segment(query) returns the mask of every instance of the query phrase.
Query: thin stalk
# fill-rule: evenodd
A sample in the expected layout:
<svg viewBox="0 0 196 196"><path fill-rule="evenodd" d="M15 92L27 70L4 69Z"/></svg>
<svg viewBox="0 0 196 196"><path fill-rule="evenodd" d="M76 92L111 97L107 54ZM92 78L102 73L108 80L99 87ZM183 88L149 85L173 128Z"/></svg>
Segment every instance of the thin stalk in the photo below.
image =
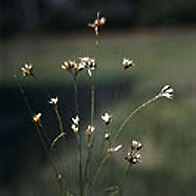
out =
<svg viewBox="0 0 196 196"><path fill-rule="evenodd" d="M78 146L78 161L79 177L79 182L80 192L80 196L84 195L83 194L83 183L82 168L82 143L81 134L79 131L77 136ZM73 75L74 83L74 94L75 110L76 114L79 115L78 100L78 93L77 78L77 72Z"/></svg>
<svg viewBox="0 0 196 196"><path fill-rule="evenodd" d="M90 143L91 141L90 137L88 137L87 146L87 156L85 166L84 176L86 188L86 196L88 195L88 194L89 182L88 184L89 181L88 176L89 178L88 174L90 161L91 155Z"/></svg>
<svg viewBox="0 0 196 196"><path fill-rule="evenodd" d="M145 107L159 98L160 98L160 95L156 95L156 96L149 100L144 103L138 107L132 112L127 116L127 117L122 123L118 129L115 135L114 136L113 141L115 141L115 140L118 136L122 130L131 118L139 111L143 108Z"/></svg>
<svg viewBox="0 0 196 196"><path fill-rule="evenodd" d="M35 75L31 75L33 78L38 84L38 85L42 87L46 94L49 99L51 96L47 88Z"/></svg>
<svg viewBox="0 0 196 196"><path fill-rule="evenodd" d="M58 106L59 105L55 104L53 110L54 108L54 111L56 115L59 125L60 132L63 133L64 131L63 130L63 126L61 116L59 112ZM38 85L42 87L46 94L48 98L51 98L51 96L46 86L34 75L32 75L33 78L36 82L37 80Z"/></svg>
<svg viewBox="0 0 196 196"><path fill-rule="evenodd" d="M138 107L132 112L128 115L128 116L123 122L117 131L117 132L114 137L113 140L114 142L116 138L117 138L119 134L127 123L133 116L134 115L143 108L145 107L156 100L162 96L159 94L157 95L151 99L147 101ZM91 189L93 189L94 186L98 175L100 172L104 164L110 156L109 157L110 153L107 153L103 158L98 166L98 168L96 170L94 177L93 177Z"/></svg>
<svg viewBox="0 0 196 196"><path fill-rule="evenodd" d="M77 74L75 74L73 80L74 78L74 98L75 110L76 114L79 114L78 101L78 91L77 78Z"/></svg>
<svg viewBox="0 0 196 196"><path fill-rule="evenodd" d="M56 103L54 106L54 110L56 114L58 121L59 125L60 133L65 133L63 127L61 116L59 112L58 106Z"/></svg>
<svg viewBox="0 0 196 196"><path fill-rule="evenodd" d="M97 168L95 172L95 174L92 180L91 187L91 189L93 189L95 185L96 180L98 176L98 175L100 172L103 166L107 160L111 155L111 153L107 153L101 161Z"/></svg>
<svg viewBox="0 0 196 196"><path fill-rule="evenodd" d="M78 138L78 159L79 173L79 178L80 192L80 196L84 195L83 194L83 185L82 170L82 145L81 134L79 134L77 138Z"/></svg>
<svg viewBox="0 0 196 196"><path fill-rule="evenodd" d="M59 184L58 176L59 174L57 170L56 164L53 159L50 155L49 150L48 152L47 146L45 142L45 140L44 140L39 127L37 123L34 123L36 128L37 133L40 140L42 146L44 150L47 155L53 169L57 183L59 186L61 194L62 192L62 186L60 182ZM18 79L17 76L14 76L14 78L19 89L22 95L26 105L31 117L33 116L33 114L30 104L26 95L23 88Z"/></svg>
<svg viewBox="0 0 196 196"><path fill-rule="evenodd" d="M91 125L93 125L94 121L95 106L95 88L93 79L92 77L91 88Z"/></svg>

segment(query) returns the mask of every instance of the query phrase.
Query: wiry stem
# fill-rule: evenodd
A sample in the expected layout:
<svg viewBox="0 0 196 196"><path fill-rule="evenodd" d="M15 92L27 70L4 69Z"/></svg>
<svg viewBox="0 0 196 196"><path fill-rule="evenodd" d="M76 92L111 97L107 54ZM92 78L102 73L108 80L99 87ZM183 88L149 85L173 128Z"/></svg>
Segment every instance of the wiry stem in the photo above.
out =
<svg viewBox="0 0 196 196"><path fill-rule="evenodd" d="M46 144L44 139L43 138L41 131L37 123L34 123L36 128L37 133L40 140L42 146L44 150L47 155L53 169L57 183L59 186L61 194L62 194L63 190L62 189L62 185L58 178L59 173L57 169L55 161L54 161L49 152ZM26 95L23 88L20 83L18 79L17 80L17 76L14 76L14 78L19 89L22 95L28 110L29 110L30 115L32 118L33 114L30 104Z"/></svg>
<svg viewBox="0 0 196 196"><path fill-rule="evenodd" d="M133 116L134 115L143 108L145 107L156 100L161 97L161 94L159 94L157 95L151 99L147 101L138 107L132 112L128 115L128 116L123 122L120 126L115 135L113 139L113 140L112 144L118 136L120 132L121 132L124 127ZM103 158L98 166L98 168L96 170L94 177L93 177L91 189L93 189L94 186L98 175L100 172L104 164L110 156L109 157L110 153L107 153Z"/></svg>
<svg viewBox="0 0 196 196"><path fill-rule="evenodd" d="M80 192L80 196L84 195L83 194L83 184L82 169L82 143L81 134L79 131L77 135L78 149L78 162L79 176L79 180ZM74 83L74 94L75 110L76 114L79 115L78 100L78 93L77 78L78 74L77 72L73 75Z"/></svg>
<svg viewBox="0 0 196 196"><path fill-rule="evenodd" d="M98 175L100 172L103 166L109 157L110 157L111 153L109 153L105 154L105 155L98 166L95 172L95 174L92 180L91 187L91 189L93 189L95 185L96 180L98 176Z"/></svg>
<svg viewBox="0 0 196 196"><path fill-rule="evenodd" d="M143 108L145 107L159 98L160 98L160 95L156 95L156 96L149 100L144 103L138 107L132 112L131 112L127 117L122 123L116 133L113 139L114 142L115 140L118 136L122 130L131 118L139 111Z"/></svg>
<svg viewBox="0 0 196 196"><path fill-rule="evenodd" d="M58 106L56 103L54 106L54 110L56 114L59 124L60 133L65 133L63 127L62 121L59 111Z"/></svg>

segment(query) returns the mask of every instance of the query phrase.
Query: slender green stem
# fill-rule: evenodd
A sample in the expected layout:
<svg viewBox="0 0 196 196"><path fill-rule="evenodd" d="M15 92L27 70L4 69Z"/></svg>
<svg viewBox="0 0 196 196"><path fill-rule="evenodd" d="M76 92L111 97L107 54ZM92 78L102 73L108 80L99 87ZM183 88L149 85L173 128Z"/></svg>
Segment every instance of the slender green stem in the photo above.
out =
<svg viewBox="0 0 196 196"><path fill-rule="evenodd" d="M92 80L91 87L91 125L93 125L94 121L95 106L95 88L94 83ZM92 79L93 81L93 78Z"/></svg>
<svg viewBox="0 0 196 196"><path fill-rule="evenodd" d="M143 108L145 107L159 98L160 98L160 95L156 95L156 96L149 100L144 103L138 107L132 112L127 116L118 129L115 135L114 136L113 140L114 142L122 130L131 118L139 111Z"/></svg>
<svg viewBox="0 0 196 196"><path fill-rule="evenodd" d="M79 134L77 138L78 140L78 159L79 173L79 180L80 192L80 196L84 195L83 194L83 185L82 170L82 145L81 134Z"/></svg>
<svg viewBox="0 0 196 196"><path fill-rule="evenodd" d="M95 185L96 180L98 176L98 175L100 172L103 166L107 160L111 155L111 153L107 153L101 161L97 168L95 172L95 174L92 180L91 189L93 189Z"/></svg>
<svg viewBox="0 0 196 196"><path fill-rule="evenodd" d="M138 107L132 112L128 115L128 116L123 122L117 131L117 133L115 135L113 139L113 140L112 144L118 136L120 132L121 132L124 127L133 116L135 114L143 108L145 107L156 100L162 96L159 94L157 95L151 99L147 101ZM100 172L102 168L102 167L107 160L110 156L108 156L112 153L107 153L102 159L96 170L94 177L93 177L91 189L93 189L94 186L98 175Z"/></svg>
<svg viewBox="0 0 196 196"><path fill-rule="evenodd" d="M36 128L37 133L40 140L42 146L44 150L47 155L53 169L55 176L56 181L59 186L61 194L63 192L61 182L59 182L58 177L59 174L57 169L56 164L51 156L49 152L46 144L41 133L41 131L38 124L36 123L34 123ZM19 89L22 95L26 105L31 117L33 116L33 114L30 104L26 95L23 88L18 79L17 76L14 76L14 78Z"/></svg>
<svg viewBox="0 0 196 196"><path fill-rule="evenodd" d="M78 147L78 159L79 179L80 195L81 196L83 195L83 183L82 168L82 141L81 134L79 131L77 135ZM78 100L78 93L77 78L77 72L73 75L74 83L74 94L75 110L76 114L79 115Z"/></svg>
<svg viewBox="0 0 196 196"><path fill-rule="evenodd" d="M78 101L78 91L77 78L77 74L75 74L74 77L74 96L75 110L76 114L79 114Z"/></svg>
<svg viewBox="0 0 196 196"><path fill-rule="evenodd" d="M58 106L56 103L54 106L54 110L56 114L58 121L59 125L60 133L65 133L63 127L61 116L59 112Z"/></svg>
<svg viewBox="0 0 196 196"><path fill-rule="evenodd" d="M51 96L47 88L35 75L31 75L33 78L38 84L38 85L42 87L42 88L45 92L48 98L52 97Z"/></svg>

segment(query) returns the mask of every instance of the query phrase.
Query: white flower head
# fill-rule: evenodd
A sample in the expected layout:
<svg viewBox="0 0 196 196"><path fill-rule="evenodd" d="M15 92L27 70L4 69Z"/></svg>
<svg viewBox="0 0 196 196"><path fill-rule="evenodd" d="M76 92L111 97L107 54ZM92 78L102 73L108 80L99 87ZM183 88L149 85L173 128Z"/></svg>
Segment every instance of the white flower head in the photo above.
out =
<svg viewBox="0 0 196 196"><path fill-rule="evenodd" d="M23 67L21 67L21 69L23 76L26 76L33 75L32 71L33 73L33 65L30 63L25 63Z"/></svg>
<svg viewBox="0 0 196 196"><path fill-rule="evenodd" d="M110 138L110 134L109 133L105 133L104 135L104 139L107 140Z"/></svg>
<svg viewBox="0 0 196 196"><path fill-rule="evenodd" d="M66 61L62 64L61 68L65 70L72 70L73 68L77 68L78 66L76 62L74 61L68 60Z"/></svg>
<svg viewBox="0 0 196 196"><path fill-rule="evenodd" d="M111 122L112 116L113 115L109 115L107 112L101 116L102 119L105 123L107 125Z"/></svg>
<svg viewBox="0 0 196 196"><path fill-rule="evenodd" d="M89 23L88 26L94 28L95 35L98 36L99 34L99 26L101 26L105 24L106 20L106 18L105 17L101 17L100 19L100 12L97 12L97 19L93 22L95 23Z"/></svg>
<svg viewBox="0 0 196 196"><path fill-rule="evenodd" d="M95 130L95 127L94 126L88 125L88 127L85 132L86 135L90 137Z"/></svg>
<svg viewBox="0 0 196 196"><path fill-rule="evenodd" d="M56 98L50 98L49 103L49 104L56 105L58 101L58 97L54 97Z"/></svg>
<svg viewBox="0 0 196 196"><path fill-rule="evenodd" d="M140 150L142 148L142 144L140 142L133 140L131 144L131 148L134 150Z"/></svg>
<svg viewBox="0 0 196 196"><path fill-rule="evenodd" d="M41 115L43 114L39 113L33 116L33 121L36 122L40 121Z"/></svg>
<svg viewBox="0 0 196 196"><path fill-rule="evenodd" d="M76 124L72 124L71 129L75 132L73 133L78 133L79 129L77 125Z"/></svg>
<svg viewBox="0 0 196 196"><path fill-rule="evenodd" d="M173 94L174 91L173 88L170 87L170 85L165 85L162 89L159 95L163 97L165 97L169 99L172 99L174 95Z"/></svg>
<svg viewBox="0 0 196 196"><path fill-rule="evenodd" d="M128 58L124 58L122 62L122 64L124 68L125 69L126 69L135 65L135 62L132 60Z"/></svg>
<svg viewBox="0 0 196 196"><path fill-rule="evenodd" d="M78 126L79 124L79 120L80 120L78 115L77 114L75 118L72 118L73 123Z"/></svg>

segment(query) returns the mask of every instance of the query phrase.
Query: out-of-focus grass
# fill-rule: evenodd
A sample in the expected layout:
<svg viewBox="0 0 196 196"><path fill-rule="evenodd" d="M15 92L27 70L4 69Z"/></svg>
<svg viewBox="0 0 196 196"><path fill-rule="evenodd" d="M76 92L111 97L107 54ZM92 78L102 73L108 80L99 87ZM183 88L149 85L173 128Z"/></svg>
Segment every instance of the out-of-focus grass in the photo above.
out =
<svg viewBox="0 0 196 196"><path fill-rule="evenodd" d="M107 32L102 34L99 51L97 54L98 62L98 69L96 75L96 84L100 91L99 95L96 124L97 138L103 128L102 123L99 117L99 113L105 112L109 109L113 114L113 120L111 126L113 133L117 129L121 121L137 106L157 93L165 83L171 84L175 91L175 97L173 101L164 99L160 100L146 108L134 117L124 129L119 138L119 142L123 143L125 147L125 151L114 157L110 163L109 169L105 168L109 177L97 182L97 189L120 182L123 187L123 195L187 195L195 193L194 185L196 181L195 169L196 159L195 155L196 151L196 134L195 130L196 124L195 120L196 102L195 79L196 71L195 67L196 61L196 46L195 29L174 29L166 30L162 29L157 31L151 29L146 31L126 32ZM3 70L3 79L1 85L13 85L12 75L18 72L18 68L26 61L31 61L35 66L35 74L45 83L49 86L54 84L60 86L67 85L71 85L71 79L68 74L61 70L60 66L63 61L67 59L72 59L83 56L89 56L93 57L95 53L93 36L82 34L78 35L66 35L26 38L24 37L2 41L0 52L2 55L1 69ZM143 162L132 169L129 179L123 178L125 165L123 158L127 149L128 151L131 139L139 139L144 145L142 152ZM137 66L131 70L121 70L121 59L124 57L130 57L136 60ZM82 73L80 78L81 82L80 86L85 88L88 77L87 73ZM107 85L113 89L101 93L101 88ZM30 190L40 187L32 182ZM71 159L64 159L71 165L73 160ZM21 186L20 196L26 190ZM62 154L73 156L71 151ZM27 83L31 86L34 85L31 81ZM40 195L37 191L35 195ZM100 195L99 190L97 195Z"/></svg>

